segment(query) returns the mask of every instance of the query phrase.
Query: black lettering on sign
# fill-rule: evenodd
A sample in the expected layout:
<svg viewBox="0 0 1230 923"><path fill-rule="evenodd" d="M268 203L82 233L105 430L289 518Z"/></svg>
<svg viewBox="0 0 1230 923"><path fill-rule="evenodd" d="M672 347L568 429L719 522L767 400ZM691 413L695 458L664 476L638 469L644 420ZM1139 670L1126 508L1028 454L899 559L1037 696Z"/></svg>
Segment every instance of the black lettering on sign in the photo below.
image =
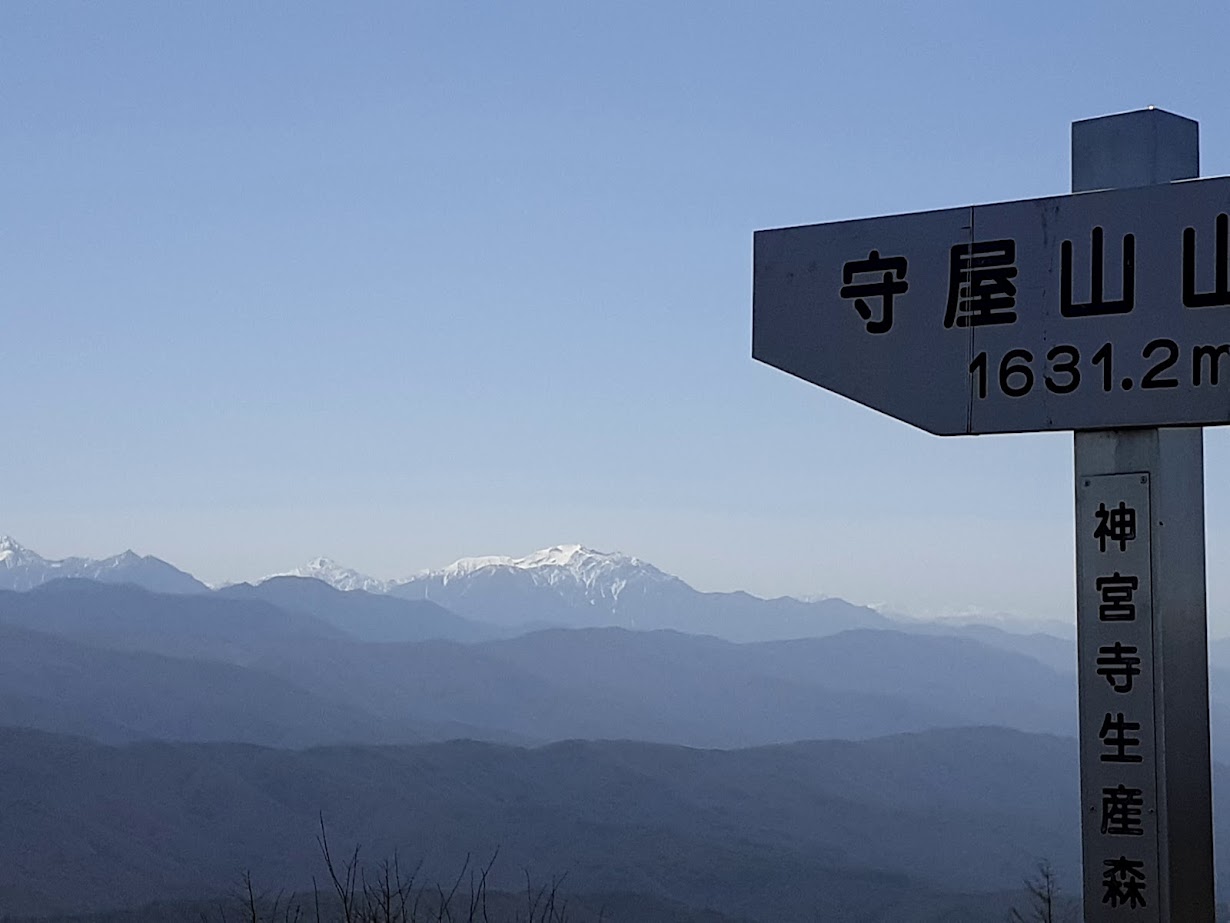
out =
<svg viewBox="0 0 1230 923"><path fill-rule="evenodd" d="M843 285L839 292L841 299L853 299L855 310L866 323L867 332L873 334L883 334L891 330L894 318L894 297L905 293L908 289L908 283L905 279L908 266L905 256L881 257L878 251L873 249L865 260L853 260L843 264ZM868 301L878 301L878 312Z"/></svg>
<svg viewBox="0 0 1230 923"><path fill-rule="evenodd" d="M979 353L970 364L969 369L971 376L973 376L977 386L977 397L980 399L986 399L988 391L987 358L987 353L984 351Z"/></svg>
<svg viewBox="0 0 1230 923"><path fill-rule="evenodd" d="M1103 882L1104 892L1102 902L1113 908L1125 906L1131 909L1147 906L1144 892L1147 886L1144 870L1145 864L1142 860L1129 859L1126 855L1121 857L1104 860Z"/></svg>
<svg viewBox="0 0 1230 923"><path fill-rule="evenodd" d="M1001 392L1010 397L1022 397L1029 393L1034 383L1034 373L1029 364L1033 361L1033 355L1028 350L1015 349L1005 353L999 367L999 384Z"/></svg>
<svg viewBox="0 0 1230 923"><path fill-rule="evenodd" d="M1117 641L1112 645L1099 647L1096 673L1104 677L1116 693L1128 693L1132 691L1134 677L1140 675L1141 660L1136 646L1125 645Z"/></svg>
<svg viewBox="0 0 1230 923"><path fill-rule="evenodd" d="M1077 303L1073 301L1073 246L1071 241L1063 241L1061 247L1061 315L1070 318L1111 315L1128 313L1134 309L1134 275L1135 239L1133 234L1124 235L1122 242L1122 298L1118 300L1105 300L1104 295L1104 268L1103 229L1095 226L1091 235L1091 298L1089 302Z"/></svg>
<svg viewBox="0 0 1230 923"><path fill-rule="evenodd" d="M1215 386L1220 382L1221 360L1230 354L1230 344L1222 344L1217 346L1207 345L1198 345L1193 348L1192 361L1192 385L1199 387L1204 382L1204 372L1207 366L1209 384Z"/></svg>
<svg viewBox="0 0 1230 923"><path fill-rule="evenodd" d="M1092 360L1093 364L1102 366L1102 387L1105 392L1113 391L1113 345L1108 341L1093 355Z"/></svg>
<svg viewBox="0 0 1230 923"><path fill-rule="evenodd" d="M1125 501L1120 501L1118 507L1108 509L1105 503L1100 503L1094 514L1097 523L1092 536L1099 541L1099 550L1104 553L1107 549L1107 542L1118 543L1121 551L1126 551L1127 544L1136 539L1137 521L1136 509L1127 506Z"/></svg>
<svg viewBox="0 0 1230 923"><path fill-rule="evenodd" d="M1015 309L1016 286L1011 280L1019 273L1015 264L1015 241L1011 239L961 244L951 247L948 297L944 323L945 328L1011 324L1018 318Z"/></svg>
<svg viewBox="0 0 1230 923"><path fill-rule="evenodd" d="M1196 291L1196 229L1189 227L1184 231L1182 252L1183 272L1183 302L1185 307L1198 309L1230 305L1230 216L1224 213L1217 215L1215 223L1215 250L1214 254L1215 284L1213 291L1201 294Z"/></svg>
<svg viewBox="0 0 1230 923"><path fill-rule="evenodd" d="M1056 394L1069 394L1079 386L1081 378L1078 366L1080 355L1076 347L1067 345L1059 345L1052 348L1047 354L1047 360L1052 363L1051 371L1044 376L1046 388ZM1066 380L1056 380L1055 375L1066 376Z"/></svg>
<svg viewBox="0 0 1230 923"><path fill-rule="evenodd" d="M1134 595L1139 587L1139 578L1132 575L1122 575L1118 570L1111 575L1096 578L1096 587L1100 595L1099 620L1107 622L1134 621L1136 616L1136 608L1134 604Z"/></svg>
<svg viewBox="0 0 1230 923"><path fill-rule="evenodd" d="M1143 756L1137 753L1127 753L1129 749L1141 747L1141 738L1130 736L1130 732L1140 732L1141 723L1126 720L1123 712L1113 713L1107 712L1099 732L1099 738L1107 752L1100 754L1099 761L1118 763L1143 763Z"/></svg>
<svg viewBox="0 0 1230 923"><path fill-rule="evenodd" d="M1144 834L1142 814L1143 804L1143 789L1127 787L1121 784L1116 787L1103 788L1102 803L1101 832L1109 836L1140 836Z"/></svg>
<svg viewBox="0 0 1230 923"><path fill-rule="evenodd" d="M1160 378L1161 373L1167 371L1175 364L1179 357L1179 347L1175 341L1165 338L1158 338L1147 344L1142 352L1142 358L1148 360L1159 351L1165 352L1165 356L1147 372L1141 382L1141 387L1147 389L1154 389L1178 387L1179 381L1175 378Z"/></svg>

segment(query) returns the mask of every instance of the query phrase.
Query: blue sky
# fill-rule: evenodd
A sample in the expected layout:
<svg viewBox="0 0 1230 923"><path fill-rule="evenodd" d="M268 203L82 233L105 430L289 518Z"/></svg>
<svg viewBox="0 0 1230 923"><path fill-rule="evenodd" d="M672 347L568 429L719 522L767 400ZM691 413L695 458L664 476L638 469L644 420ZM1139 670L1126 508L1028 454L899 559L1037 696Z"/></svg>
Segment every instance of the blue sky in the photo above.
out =
<svg viewBox="0 0 1230 923"><path fill-rule="evenodd" d="M750 355L751 231L763 228L1066 192L1071 121L1152 104L1201 120L1204 174L1230 174L1230 120L1225 111L1230 6L1180 3L484 3L210 3L6 3L0 7L0 268L3 296L0 529L46 555L154 552L210 580L253 578L323 553L380 576L399 576L468 554L513 553L569 541L640 555L704 588L836 595L930 614L974 609L1071 618L1071 437L1064 435L937 439L752 362ZM1229 492L1220 476L1230 458L1224 432L1207 434L1211 607L1230 632Z"/></svg>

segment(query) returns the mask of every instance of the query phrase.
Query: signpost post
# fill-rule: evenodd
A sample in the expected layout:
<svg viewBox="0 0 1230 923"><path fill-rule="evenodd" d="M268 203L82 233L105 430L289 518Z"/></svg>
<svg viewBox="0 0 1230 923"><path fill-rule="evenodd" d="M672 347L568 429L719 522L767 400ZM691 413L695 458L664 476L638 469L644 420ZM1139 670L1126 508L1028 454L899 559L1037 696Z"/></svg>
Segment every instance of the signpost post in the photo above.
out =
<svg viewBox="0 0 1230 923"><path fill-rule="evenodd" d="M1121 919L1131 908L1132 874L1125 863L1141 860L1157 884L1146 905L1129 914L1133 919L1201 923L1214 920L1209 727L1202 429L1196 427L1146 428L1074 432L1077 523L1076 536L1084 884L1086 922ZM1156 109L1074 123L1072 133L1072 192L1118 185L1162 184L1199 176L1198 124ZM1110 509L1137 508L1137 538L1103 552L1095 536L1102 502ZM1224 210L1217 219L1215 246L1192 256L1213 264L1211 275L1224 290L1228 262ZM1115 726L1121 714L1125 723L1139 723L1140 763L1116 762ZM1123 619L1129 610L1115 608L1131 586L1123 579L1116 588L1114 575L1139 577L1135 623ZM1158 308L1230 313L1226 306L1211 310L1171 302ZM1139 656L1139 676L1123 678L1122 663ZM1139 814L1126 815L1128 799L1137 798ZM1230 400L1223 397L1225 411L1221 422L1230 422Z"/></svg>
<svg viewBox="0 0 1230 923"><path fill-rule="evenodd" d="M1084 920L1210 923L1214 920L1203 506L1202 426L1230 423L1230 178L1198 180L1198 124L1155 108L1073 123L1072 195L760 232L755 237L753 357L931 432L942 435L1074 430Z"/></svg>

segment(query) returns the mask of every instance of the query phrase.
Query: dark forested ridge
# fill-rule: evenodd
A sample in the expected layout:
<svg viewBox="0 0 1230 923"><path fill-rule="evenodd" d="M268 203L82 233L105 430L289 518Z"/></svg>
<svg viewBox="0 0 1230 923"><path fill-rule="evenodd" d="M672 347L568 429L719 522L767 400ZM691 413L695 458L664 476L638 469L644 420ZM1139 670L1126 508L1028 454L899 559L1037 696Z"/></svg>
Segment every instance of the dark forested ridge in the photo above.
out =
<svg viewBox="0 0 1230 923"><path fill-rule="evenodd" d="M250 746L153 743L109 747L74 738L21 730L0 731L0 900L8 913L62 912L226 893L246 868L268 885L305 889L319 864L315 839L322 811L336 843L362 843L365 856L400 855L428 861L424 872L444 879L470 855L500 854L500 888L523 887L522 869L541 879L563 874L575 893L631 892L756 920L832 919L932 920L942 907L981 906L1017 885L1035 856L1048 855L1067 869L1076 861L1075 749L1071 740L995 729L969 729L853 742L810 742L729 752L629 742L566 742L530 749L464 741L407 747L331 747L289 752Z"/></svg>

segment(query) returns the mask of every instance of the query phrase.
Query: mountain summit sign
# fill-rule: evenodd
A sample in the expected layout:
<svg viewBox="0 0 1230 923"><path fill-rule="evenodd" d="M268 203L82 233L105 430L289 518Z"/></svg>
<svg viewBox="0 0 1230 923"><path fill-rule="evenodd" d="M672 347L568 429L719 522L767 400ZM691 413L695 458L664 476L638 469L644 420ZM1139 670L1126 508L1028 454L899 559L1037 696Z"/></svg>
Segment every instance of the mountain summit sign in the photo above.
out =
<svg viewBox="0 0 1230 923"><path fill-rule="evenodd" d="M758 232L754 242L753 357L932 433L942 435L1073 430L1083 897L1084 923L1211 923L1215 920L1207 646L1202 426L1230 423L1230 178L1200 179L1198 123L1154 108L1072 123L1072 195Z"/></svg>
<svg viewBox="0 0 1230 923"><path fill-rule="evenodd" d="M1230 178L1214 178L757 232L754 241L753 358L938 435L1230 424Z"/></svg>

